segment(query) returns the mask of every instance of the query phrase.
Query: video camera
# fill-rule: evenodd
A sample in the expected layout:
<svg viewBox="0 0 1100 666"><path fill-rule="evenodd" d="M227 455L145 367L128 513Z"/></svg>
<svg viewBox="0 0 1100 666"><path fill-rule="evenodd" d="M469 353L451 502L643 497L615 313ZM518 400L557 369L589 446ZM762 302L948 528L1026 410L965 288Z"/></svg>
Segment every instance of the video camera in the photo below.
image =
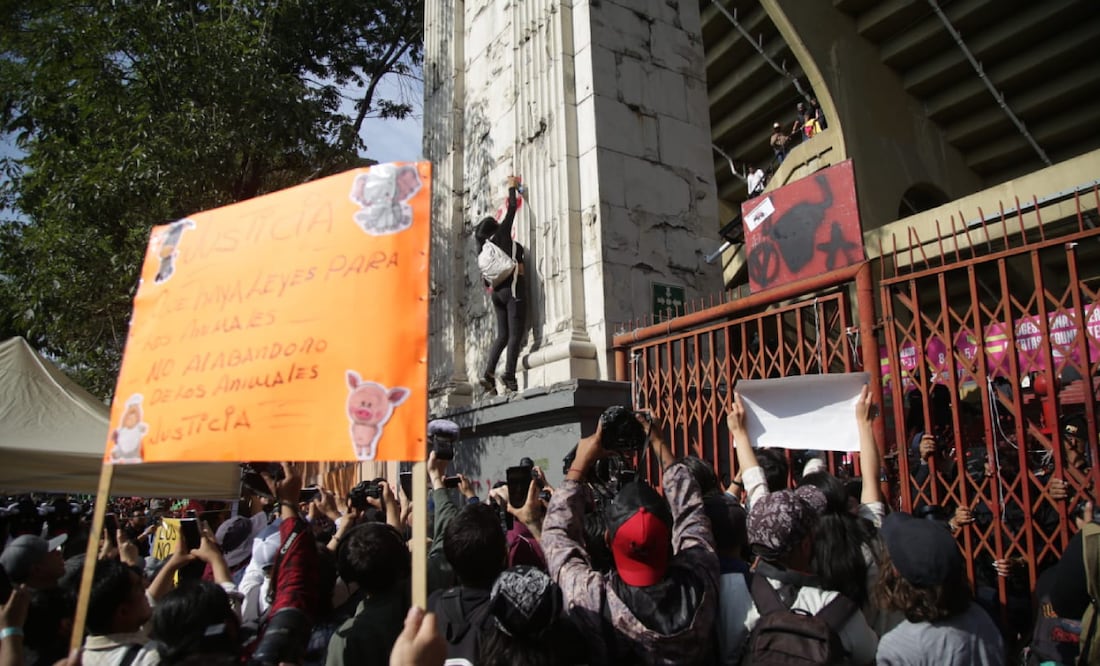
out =
<svg viewBox="0 0 1100 666"><path fill-rule="evenodd" d="M460 438L460 428L455 422L444 419L435 419L428 423L427 433L429 453L434 451L438 460L454 460L454 446Z"/></svg>
<svg viewBox="0 0 1100 666"><path fill-rule="evenodd" d="M526 501L529 485L532 480L536 481L540 489L539 497L544 501L549 501L550 497L549 491L545 490L546 480L541 470L537 469L532 459L528 457L522 457L518 466L507 468L506 473L506 480L508 488L509 500L513 507L520 508Z"/></svg>
<svg viewBox="0 0 1100 666"><path fill-rule="evenodd" d="M600 417L601 432L600 443L602 448L616 455L597 460L592 471L592 484L599 494L608 497L613 497L623 485L635 480L637 473L625 456L643 450L648 440L648 433L636 416L643 415L651 422L648 413L633 411L623 406L612 406L605 410ZM563 474L567 474L576 457L577 447L573 448L563 459Z"/></svg>
<svg viewBox="0 0 1100 666"><path fill-rule="evenodd" d="M600 418L601 431L600 444L607 451L622 453L635 452L642 450L646 446L648 435L646 429L638 419L637 415L643 415L648 419L648 414L643 412L635 412L624 406L615 405L605 410Z"/></svg>

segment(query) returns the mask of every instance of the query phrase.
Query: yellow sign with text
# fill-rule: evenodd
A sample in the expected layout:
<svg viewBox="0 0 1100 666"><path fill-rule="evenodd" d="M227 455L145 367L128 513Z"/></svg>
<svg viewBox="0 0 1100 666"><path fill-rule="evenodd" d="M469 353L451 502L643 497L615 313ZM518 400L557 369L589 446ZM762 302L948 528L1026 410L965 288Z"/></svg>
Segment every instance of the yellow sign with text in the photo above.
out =
<svg viewBox="0 0 1100 666"><path fill-rule="evenodd" d="M146 255L112 410L105 461L109 462L294 460L298 461L423 460L425 453L429 241L430 233L430 163L384 164L345 173L154 227Z"/></svg>
<svg viewBox="0 0 1100 666"><path fill-rule="evenodd" d="M172 556L175 551L180 535L180 524L179 519L163 518L155 533L152 549L152 555L158 560L164 560Z"/></svg>

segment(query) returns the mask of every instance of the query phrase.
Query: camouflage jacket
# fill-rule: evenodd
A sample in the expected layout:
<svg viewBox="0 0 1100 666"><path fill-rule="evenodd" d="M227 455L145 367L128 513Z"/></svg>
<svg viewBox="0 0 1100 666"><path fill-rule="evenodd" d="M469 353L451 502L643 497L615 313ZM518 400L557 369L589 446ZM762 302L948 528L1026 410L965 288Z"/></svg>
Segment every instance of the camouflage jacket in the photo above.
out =
<svg viewBox="0 0 1100 666"><path fill-rule="evenodd" d="M543 526L541 544L547 559L550 574L562 589L566 611L589 640L589 663L622 662L622 646L627 647L637 661L654 664L706 663L712 660L715 648L712 631L716 611L719 564L709 521L705 516L700 490L687 468L680 464L672 464L664 473L663 488L674 518L672 537L674 555L669 566L683 569L698 577L704 591L690 624L675 634L663 634L644 625L616 593L608 575L593 570L584 546L583 517L586 490L582 484L567 479L554 493ZM612 640L618 647L619 655L607 654ZM611 626L603 619L610 616Z"/></svg>

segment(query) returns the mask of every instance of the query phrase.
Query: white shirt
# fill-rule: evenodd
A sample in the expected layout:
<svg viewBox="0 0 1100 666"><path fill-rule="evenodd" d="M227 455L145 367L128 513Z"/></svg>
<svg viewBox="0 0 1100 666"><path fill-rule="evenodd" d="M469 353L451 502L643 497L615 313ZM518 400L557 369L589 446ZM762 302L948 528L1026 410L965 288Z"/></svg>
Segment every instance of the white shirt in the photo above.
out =
<svg viewBox="0 0 1100 666"><path fill-rule="evenodd" d="M747 186L749 195L751 196L763 190L765 174L760 168L750 174L747 179Z"/></svg>

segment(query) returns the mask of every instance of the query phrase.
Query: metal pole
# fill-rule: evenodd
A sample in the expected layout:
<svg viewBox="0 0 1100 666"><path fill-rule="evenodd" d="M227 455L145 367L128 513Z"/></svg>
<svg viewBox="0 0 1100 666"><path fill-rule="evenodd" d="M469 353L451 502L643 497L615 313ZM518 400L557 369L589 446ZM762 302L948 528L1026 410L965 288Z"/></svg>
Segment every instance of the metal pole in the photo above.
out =
<svg viewBox="0 0 1100 666"><path fill-rule="evenodd" d="M618 335L613 338L613 348L628 348L633 344L657 338L729 317L751 309L767 306L781 301L809 294L852 281L867 262L864 262L799 281L780 286L694 313Z"/></svg>
<svg viewBox="0 0 1100 666"><path fill-rule="evenodd" d="M927 0L947 30L967 59L998 105L1034 150L1045 165L1051 166L1052 162L1027 129L1024 124L1006 103L1004 96L993 84L985 73L983 68L966 45L960 34L942 10L936 0Z"/></svg>

